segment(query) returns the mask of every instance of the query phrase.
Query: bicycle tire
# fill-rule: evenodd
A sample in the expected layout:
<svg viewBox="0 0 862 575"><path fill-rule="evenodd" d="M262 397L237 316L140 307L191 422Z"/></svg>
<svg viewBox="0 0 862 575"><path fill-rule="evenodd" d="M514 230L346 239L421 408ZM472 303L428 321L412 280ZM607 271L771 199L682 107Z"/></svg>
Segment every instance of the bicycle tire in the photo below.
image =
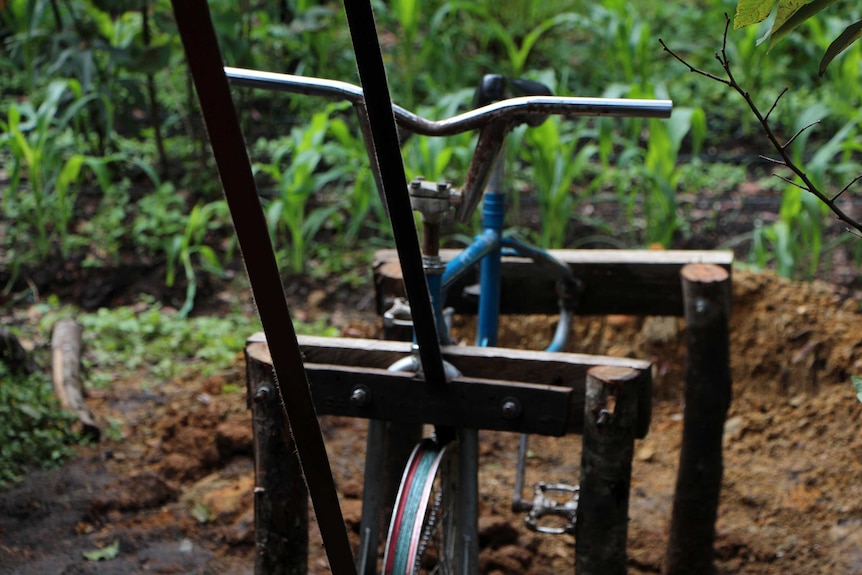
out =
<svg viewBox="0 0 862 575"><path fill-rule="evenodd" d="M448 493L443 484L449 451L446 446L428 438L416 445L405 468L393 512L385 547L383 566L383 575L410 575L433 574L447 575L454 573L454 552L453 548L454 518L450 503L446 500Z"/></svg>

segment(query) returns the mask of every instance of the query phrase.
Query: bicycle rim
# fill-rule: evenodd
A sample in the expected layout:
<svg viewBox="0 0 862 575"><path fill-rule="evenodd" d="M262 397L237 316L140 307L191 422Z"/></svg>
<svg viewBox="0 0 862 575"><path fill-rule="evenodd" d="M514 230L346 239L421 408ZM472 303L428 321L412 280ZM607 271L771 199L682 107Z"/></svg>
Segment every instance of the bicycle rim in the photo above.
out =
<svg viewBox="0 0 862 575"><path fill-rule="evenodd" d="M453 574L453 545L454 514L447 499L448 490L443 488L443 470L447 453L447 448L427 438L417 445L405 468L392 516L384 554L384 575Z"/></svg>

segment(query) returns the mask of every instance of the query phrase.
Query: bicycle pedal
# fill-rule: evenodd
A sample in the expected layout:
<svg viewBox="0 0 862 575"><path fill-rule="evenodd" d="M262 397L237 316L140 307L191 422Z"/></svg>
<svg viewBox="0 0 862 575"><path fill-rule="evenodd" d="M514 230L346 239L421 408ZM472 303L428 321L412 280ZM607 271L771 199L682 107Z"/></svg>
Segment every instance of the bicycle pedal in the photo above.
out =
<svg viewBox="0 0 862 575"><path fill-rule="evenodd" d="M548 534L575 534L576 519L579 499L579 486L575 486L563 484L547 484L540 482L535 486L534 497L531 508L525 519L526 526L533 531ZM546 518L553 517L561 518L565 523L549 523ZM561 494L564 498L560 499Z"/></svg>

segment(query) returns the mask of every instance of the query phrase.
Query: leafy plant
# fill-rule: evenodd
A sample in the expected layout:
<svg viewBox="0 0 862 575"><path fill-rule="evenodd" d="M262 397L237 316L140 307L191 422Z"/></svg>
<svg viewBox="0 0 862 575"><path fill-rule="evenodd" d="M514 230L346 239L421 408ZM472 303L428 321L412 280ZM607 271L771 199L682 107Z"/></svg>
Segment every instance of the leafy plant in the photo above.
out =
<svg viewBox="0 0 862 575"><path fill-rule="evenodd" d="M268 228L280 261L284 262L289 272L295 274L301 273L309 256L307 247L324 224L339 208L337 203L311 210L308 204L314 194L344 175L344 167L327 167L323 165L325 141L330 121L331 107L325 111L314 114L307 126L294 128L289 136L279 141L279 145L274 154L271 163L255 163L256 172L268 176L275 185L277 195L265 208ZM288 163L282 170L283 162Z"/></svg>
<svg viewBox="0 0 862 575"><path fill-rule="evenodd" d="M21 480L28 468L58 466L73 453L72 446L77 440L71 430L72 416L60 409L50 384L39 373L27 376L13 373L0 361L0 379L3 383L0 387L0 486Z"/></svg>
<svg viewBox="0 0 862 575"><path fill-rule="evenodd" d="M598 151L595 144L581 144L577 131L563 132L561 118L551 117L538 127L525 131L524 159L530 166L535 191L539 202L541 226L538 233L540 246L546 248L563 247L566 237L566 231L581 196L592 194L601 182L599 177L588 183L586 177L591 168L591 161ZM584 189L573 189L577 181Z"/></svg>
<svg viewBox="0 0 862 575"><path fill-rule="evenodd" d="M79 83L74 80L56 80L49 85L42 101L37 107L29 100L9 106L6 122L0 121L0 127L5 132L0 138L0 149L7 149L12 159L9 188L3 195L2 203L3 211L15 224L10 231L10 247L20 259L32 261L46 257L52 249L54 233L59 237L59 250L62 255L69 254L71 238L70 225L73 219L76 195L83 168L88 167L103 188L109 186L106 163L103 159L68 152L63 143L76 118L86 106L98 98L84 94ZM72 102L66 106L67 97L72 97ZM66 142L70 148L74 140Z"/></svg>
<svg viewBox="0 0 862 575"><path fill-rule="evenodd" d="M815 16L835 2L835 0L819 0L808 2L800 2L793 0L738 0L734 23L735 30L744 27L770 19L769 29L763 39L767 39L772 43L781 40L802 24ZM846 50L862 36L862 19L848 25L826 50L820 62L819 71L822 75L833 59Z"/></svg>
<svg viewBox="0 0 862 575"><path fill-rule="evenodd" d="M644 160L644 211L646 224L645 237L646 244L659 244L667 248L682 223L676 199L677 190L682 172L678 160L680 149L684 138L691 133L693 151L697 154L706 135L706 118L702 109L677 108L669 120L649 120L649 132Z"/></svg>
<svg viewBox="0 0 862 575"><path fill-rule="evenodd" d="M208 233L226 226L229 212L225 200L203 204L197 203L188 215L183 233L173 236L167 250L166 286L174 286L177 264L182 265L186 280L186 298L179 312L180 317L186 317L193 307L197 291L197 272L193 256L204 270L215 275L223 275L224 268L215 249L207 244ZM229 260L232 249L228 249L225 258Z"/></svg>

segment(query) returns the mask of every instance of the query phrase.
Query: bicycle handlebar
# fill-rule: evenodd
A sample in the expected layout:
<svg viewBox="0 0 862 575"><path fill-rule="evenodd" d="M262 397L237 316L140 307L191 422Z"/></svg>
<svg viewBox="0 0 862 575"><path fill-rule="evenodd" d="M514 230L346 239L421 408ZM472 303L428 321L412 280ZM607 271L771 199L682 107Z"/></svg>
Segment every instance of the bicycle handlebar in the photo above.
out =
<svg viewBox="0 0 862 575"><path fill-rule="evenodd" d="M456 216L462 223L467 221L479 202L508 131L517 123L539 121L550 115L668 118L672 110L672 101L666 100L566 97L543 95L531 95L500 100L443 120L430 120L394 104L392 108L397 124L414 133L427 136L447 136L467 131L481 129L477 145L461 191L461 200ZM346 82L237 68L224 67L225 74L234 85L346 100L352 103L358 114L366 148L378 188L382 191L376 155L371 147L370 131L362 88Z"/></svg>
<svg viewBox="0 0 862 575"><path fill-rule="evenodd" d="M402 127L421 135L432 136L446 136L480 128L499 120L515 120L525 115L533 116L538 115L638 117L667 118L671 115L672 101L666 100L541 96L523 96L498 101L443 120L430 120L397 105L393 105L393 112L397 123ZM292 93L321 96L347 100L354 104L364 105L363 88L346 82L229 67L225 67L225 72L231 83L238 86L268 89Z"/></svg>

